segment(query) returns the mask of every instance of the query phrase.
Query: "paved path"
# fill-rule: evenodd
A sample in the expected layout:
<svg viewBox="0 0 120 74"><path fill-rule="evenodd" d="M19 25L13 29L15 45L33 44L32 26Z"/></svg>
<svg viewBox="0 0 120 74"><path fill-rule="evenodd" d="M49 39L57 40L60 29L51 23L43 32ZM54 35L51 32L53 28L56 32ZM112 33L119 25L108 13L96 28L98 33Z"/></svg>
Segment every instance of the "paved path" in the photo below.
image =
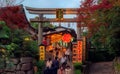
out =
<svg viewBox="0 0 120 74"><path fill-rule="evenodd" d="M113 66L113 62L101 62L99 63L95 63L90 66L90 69L89 74L114 74Z"/></svg>

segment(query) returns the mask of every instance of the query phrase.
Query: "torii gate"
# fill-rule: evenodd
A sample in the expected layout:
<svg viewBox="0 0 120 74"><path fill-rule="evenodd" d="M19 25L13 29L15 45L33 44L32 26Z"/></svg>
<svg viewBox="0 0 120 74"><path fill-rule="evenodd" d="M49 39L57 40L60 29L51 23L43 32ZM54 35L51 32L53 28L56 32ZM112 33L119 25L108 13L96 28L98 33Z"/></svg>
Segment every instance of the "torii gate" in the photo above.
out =
<svg viewBox="0 0 120 74"><path fill-rule="evenodd" d="M56 15L56 10L60 9L63 10L63 14L73 14L77 15L78 13L78 8L37 8L27 7L26 5L26 8L29 12L31 14L35 14L39 15L39 18L37 19L33 18L29 20L32 22L39 22L38 33L38 45L40 45L42 40L42 23L47 22L74 22L78 23L82 22L76 19L78 18L64 18L61 20L57 20L56 18L50 19L51 18L47 19L49 18L43 18L43 15L47 15L45 14L49 15L53 14L51 15ZM80 36L81 32L81 28L79 27L77 27L77 39L80 39L81 35Z"/></svg>
<svg viewBox="0 0 120 74"><path fill-rule="evenodd" d="M82 31L81 27L84 27L84 25L82 25L80 20L79 20L76 18L64 18L63 15L66 14L71 14L78 15L78 8L38 8L26 7L26 8L29 12L31 14L35 14L39 15L39 18L37 19L33 18L35 19L30 19L31 22L39 22L38 33L38 45L40 45L42 41L42 23L47 22L73 22L80 23L79 26L77 23L77 39L81 39L81 35ZM51 15L56 15L56 17L57 17L56 13L57 15L57 10L62 10L62 15L63 13L62 18L63 16L62 20L61 17L59 21L57 18L50 19L51 18L47 19L49 18L43 18L43 15L47 15L45 14L49 15L53 14ZM83 46L84 47L82 53L83 51L83 61L85 61L86 54L85 45L85 39L83 39L83 43L84 41Z"/></svg>

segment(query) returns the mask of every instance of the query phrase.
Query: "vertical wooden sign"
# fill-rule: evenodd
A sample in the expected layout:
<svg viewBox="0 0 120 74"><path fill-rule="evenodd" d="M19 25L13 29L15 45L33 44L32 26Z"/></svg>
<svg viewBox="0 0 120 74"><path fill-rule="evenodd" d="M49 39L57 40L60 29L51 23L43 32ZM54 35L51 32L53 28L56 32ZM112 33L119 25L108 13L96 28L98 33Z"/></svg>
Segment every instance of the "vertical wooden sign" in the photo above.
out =
<svg viewBox="0 0 120 74"><path fill-rule="evenodd" d="M82 50L83 46L82 45L82 41L78 40L77 43L77 49L78 53L77 51L78 54L77 55L78 59L77 60L78 62L82 62Z"/></svg>
<svg viewBox="0 0 120 74"><path fill-rule="evenodd" d="M82 59L83 56L83 52L82 54L83 50L83 41L82 40L78 40L77 42L73 44L73 48L72 46L73 52L72 51L73 54L72 59L73 63L81 63L83 58Z"/></svg>
<svg viewBox="0 0 120 74"><path fill-rule="evenodd" d="M39 46L39 55L40 55L39 59L41 60L45 60L45 46Z"/></svg>

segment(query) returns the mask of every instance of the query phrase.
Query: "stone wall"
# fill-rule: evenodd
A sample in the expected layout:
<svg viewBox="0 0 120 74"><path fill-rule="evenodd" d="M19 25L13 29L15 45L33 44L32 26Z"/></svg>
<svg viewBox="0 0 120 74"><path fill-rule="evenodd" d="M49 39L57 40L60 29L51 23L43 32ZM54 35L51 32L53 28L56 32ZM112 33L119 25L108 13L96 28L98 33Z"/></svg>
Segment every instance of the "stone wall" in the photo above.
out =
<svg viewBox="0 0 120 74"><path fill-rule="evenodd" d="M6 62L6 66L5 70L1 70L0 72L2 72L0 74L34 74L33 65L32 60L33 62L33 59L29 57L24 57L20 58L15 58L17 59L13 58L15 59L10 59L10 62Z"/></svg>

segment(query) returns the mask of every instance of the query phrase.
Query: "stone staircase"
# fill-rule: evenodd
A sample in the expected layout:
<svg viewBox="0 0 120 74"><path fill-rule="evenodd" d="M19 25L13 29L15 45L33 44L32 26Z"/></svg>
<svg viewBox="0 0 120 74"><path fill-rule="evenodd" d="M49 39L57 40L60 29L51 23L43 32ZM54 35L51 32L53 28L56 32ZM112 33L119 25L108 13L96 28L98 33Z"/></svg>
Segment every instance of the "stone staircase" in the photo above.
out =
<svg viewBox="0 0 120 74"><path fill-rule="evenodd" d="M74 74L74 67L72 61L68 61L67 64L70 65L70 66L72 70L72 74Z"/></svg>
<svg viewBox="0 0 120 74"><path fill-rule="evenodd" d="M93 63L90 67L89 74L114 74L114 71L113 62L101 62L99 63Z"/></svg>

